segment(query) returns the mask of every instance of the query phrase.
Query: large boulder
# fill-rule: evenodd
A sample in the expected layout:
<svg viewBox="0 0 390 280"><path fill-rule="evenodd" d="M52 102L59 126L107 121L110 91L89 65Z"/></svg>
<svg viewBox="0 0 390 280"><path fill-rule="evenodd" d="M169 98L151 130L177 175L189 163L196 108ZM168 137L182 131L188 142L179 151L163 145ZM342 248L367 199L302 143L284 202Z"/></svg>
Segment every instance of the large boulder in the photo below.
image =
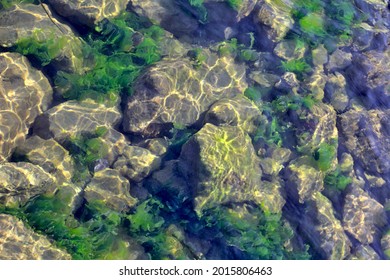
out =
<svg viewBox="0 0 390 280"><path fill-rule="evenodd" d="M385 215L383 206L380 203L373 199L365 192L357 186L353 186L346 196L343 212L343 221L344 229L361 243L367 245L373 243L373 242L379 233L379 228L385 224Z"/></svg>
<svg viewBox="0 0 390 280"><path fill-rule="evenodd" d="M74 160L64 148L53 139L45 140L37 136L33 136L25 141L21 146L17 147L15 154L19 156L23 157L30 162L43 168L47 172L51 174L55 177L57 182L60 184L71 181L74 171Z"/></svg>
<svg viewBox="0 0 390 280"><path fill-rule="evenodd" d="M188 126L192 125L201 118L202 114L216 101L223 98L231 98L242 93L246 87L244 66L235 64L232 58L224 57L220 58L215 54L204 51L204 61L199 65L195 66L193 61L187 58L177 59L167 59L157 63L146 71L134 84L134 94L127 99L124 115L123 127L126 132L131 132L148 136L154 136L168 131L174 124Z"/></svg>
<svg viewBox="0 0 390 280"><path fill-rule="evenodd" d="M36 117L46 111L52 100L52 89L48 80L41 72L32 67L26 58L18 53L0 53L0 140L0 162L8 158L11 154L14 148L24 140L29 128L34 121Z"/></svg>
<svg viewBox="0 0 390 280"><path fill-rule="evenodd" d="M208 123L198 132L183 146L179 160L179 169L180 171L192 187L195 204L195 209L200 216L204 210L218 207L224 204L231 203L237 203L251 201L261 206L264 200L270 199L262 188L266 187L261 181L262 172L259 164L261 160L257 157L250 138L241 128L228 126L218 127ZM273 189L277 191L277 187ZM272 195L280 195L276 193Z"/></svg>
<svg viewBox="0 0 390 280"><path fill-rule="evenodd" d="M72 257L66 252L53 246L49 240L45 237L36 233L30 228L24 225L23 222L10 215L0 214L0 259L5 260L68 260Z"/></svg>
<svg viewBox="0 0 390 280"><path fill-rule="evenodd" d="M50 0L46 2L48 2L58 14L66 18L73 23L82 25L86 25L93 28L95 24L104 19L105 18L111 18L119 15L123 11L125 10L128 2L128 0L80 0Z"/></svg>
<svg viewBox="0 0 390 280"><path fill-rule="evenodd" d="M345 137L344 144L355 160L362 164L365 170L371 173L378 173L382 175L390 174L390 156L389 152L390 148L390 131L389 126L390 114L390 110L386 110L382 111L378 110L372 110L368 111L364 110L350 110L340 116L340 125L343 137Z"/></svg>
<svg viewBox="0 0 390 280"><path fill-rule="evenodd" d="M312 195L311 201L310 199L307 204L306 213L300 221L301 225L303 231L315 250L319 253L322 258L327 259L333 259L337 260L344 259L350 254L351 247L351 243L346 234L340 221L336 218L334 209L333 209L331 201L319 192L317 192Z"/></svg>
<svg viewBox="0 0 390 280"><path fill-rule="evenodd" d="M55 178L40 167L26 162L12 163L5 163L0 166L0 204L3 205L13 207L22 206L31 198L38 195L46 193L48 191L54 191L57 186L56 183Z"/></svg>
<svg viewBox="0 0 390 280"><path fill-rule="evenodd" d="M32 39L43 44L47 43L52 44L52 48L48 53L53 56L55 66L59 69L70 72L78 72L82 70L83 57L81 47L83 42L76 37L72 29L58 20L55 15L51 13L50 8L44 3L44 10L41 5L25 4L16 5L8 9L0 11L0 46L5 47L11 47L15 46L24 39ZM45 13L48 12L49 16Z"/></svg>

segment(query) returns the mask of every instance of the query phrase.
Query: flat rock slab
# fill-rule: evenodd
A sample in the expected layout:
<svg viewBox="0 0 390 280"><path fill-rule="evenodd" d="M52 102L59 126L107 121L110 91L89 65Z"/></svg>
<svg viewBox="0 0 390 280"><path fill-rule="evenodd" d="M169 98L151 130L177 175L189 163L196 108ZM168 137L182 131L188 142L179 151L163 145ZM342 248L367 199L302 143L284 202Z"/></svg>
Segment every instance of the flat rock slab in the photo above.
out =
<svg viewBox="0 0 390 280"><path fill-rule="evenodd" d="M12 152L14 148L24 140L29 128L34 121L36 117L46 111L52 100L53 91L48 80L42 72L32 67L26 57L16 53L10 53L6 52L0 54L0 148L0 162L8 158Z"/></svg>
<svg viewBox="0 0 390 280"><path fill-rule="evenodd" d="M68 260L72 257L66 252L53 246L47 238L34 232L23 224L23 222L10 215L0 214L0 259L5 260Z"/></svg>
<svg viewBox="0 0 390 280"><path fill-rule="evenodd" d="M121 114L118 108L114 107L107 107L89 99L81 102L75 101L68 101L60 104L50 109L35 122L34 129L35 133L45 139L54 138L57 142L62 143L71 137L78 136L83 133L94 133L98 127L103 127L110 128L115 126L121 121Z"/></svg>

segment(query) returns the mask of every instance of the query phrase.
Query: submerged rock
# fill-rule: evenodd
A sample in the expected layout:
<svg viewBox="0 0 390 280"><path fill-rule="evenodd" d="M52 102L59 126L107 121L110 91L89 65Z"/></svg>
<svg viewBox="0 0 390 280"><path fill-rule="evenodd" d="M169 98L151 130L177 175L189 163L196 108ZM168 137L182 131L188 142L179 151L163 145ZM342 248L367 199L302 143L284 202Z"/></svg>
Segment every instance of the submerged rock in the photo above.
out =
<svg viewBox="0 0 390 280"><path fill-rule="evenodd" d="M255 104L245 97L240 95L230 99L222 99L213 104L208 112L206 113L205 120L206 123L211 123L218 126L236 126L242 128L246 132L251 135L255 134L256 131L262 120L262 116L260 110Z"/></svg>
<svg viewBox="0 0 390 280"><path fill-rule="evenodd" d="M58 14L68 19L73 23L77 24L86 25L93 28L96 24L98 22L105 18L111 18L117 16L126 9L127 4L129 0L86 0L88 1L80 0L50 0L46 2L48 2Z"/></svg>
<svg viewBox="0 0 390 280"><path fill-rule="evenodd" d="M380 258L380 257L375 251L373 248L367 245L358 245L356 249L355 250L354 254L349 257L349 259L356 260L379 260Z"/></svg>
<svg viewBox="0 0 390 280"><path fill-rule="evenodd" d="M56 106L50 109L37 119L34 125L34 133L45 139L53 138L60 143L62 143L72 137L85 133L93 134L98 127L114 127L121 121L121 114L117 107L107 107L92 100L90 99L81 102L75 101L67 101Z"/></svg>
<svg viewBox="0 0 390 280"><path fill-rule="evenodd" d="M223 98L231 98L242 93L246 87L245 77L244 79L245 71L243 65L238 65L234 63L233 59L226 57L219 58L216 54L208 53L204 51L205 61L198 66L194 66L193 62L186 58L178 59L169 59L158 62L150 68L135 82L134 89L134 94L127 99L124 115L123 127L126 132L131 132L148 136L154 136L165 133L171 128L173 124L188 126L192 125L201 118L202 114L216 101Z"/></svg>
<svg viewBox="0 0 390 280"><path fill-rule="evenodd" d="M318 253L325 259L339 260L344 259L350 254L351 244L343 229L341 222L335 217L335 213L331 202L324 196L321 193L317 192L312 195L312 199L308 202L308 206L304 217L301 222L302 229L306 234L308 239Z"/></svg>
<svg viewBox="0 0 390 280"><path fill-rule="evenodd" d="M45 237L36 233L31 229L23 224L23 222L10 215L0 214L0 259L7 260L68 260L72 257L66 252L53 246L49 240Z"/></svg>
<svg viewBox="0 0 390 280"><path fill-rule="evenodd" d="M342 112L345 110L349 103L349 98L347 94L346 87L346 81L343 75L338 72L334 73L336 74L331 74L328 76L328 80L325 86L325 97L337 112Z"/></svg>
<svg viewBox="0 0 390 280"><path fill-rule="evenodd" d="M385 222L384 211L383 206L358 187L354 186L348 193L346 196L343 212L343 221L344 229L361 243L366 245L373 243L375 236L378 232L379 227L383 226Z"/></svg>
<svg viewBox="0 0 390 280"><path fill-rule="evenodd" d="M196 18L183 11L178 4L177 1L171 0L155 0L151 1L139 0L130 0L130 9L138 14L147 18L151 21L159 25L173 34L178 37L185 36L194 32L198 27L199 23Z"/></svg>
<svg viewBox="0 0 390 280"><path fill-rule="evenodd" d="M67 182L70 182L74 172L74 163L73 159L65 149L53 139L45 140L37 136L33 136L25 141L23 144L16 149L16 154L19 156L25 157L28 161L43 168L47 172L55 177L57 182L60 184Z"/></svg>
<svg viewBox="0 0 390 280"><path fill-rule="evenodd" d="M5 10L0 10L0 46L8 48L16 45L24 39L33 38L41 43L50 42L53 46L49 53L54 56L54 64L59 69L70 72L78 72L82 70L82 64L83 58L81 48L82 43L80 39L76 37L72 29L66 25L57 20L55 15L51 13L50 8L44 3L45 10L41 5L25 4L20 4ZM46 14L46 10L49 13L50 17ZM59 42L63 42L62 46Z"/></svg>
<svg viewBox="0 0 390 280"><path fill-rule="evenodd" d="M132 146L127 146L124 150L121 156L120 155L113 165L113 168L119 171L121 175L131 180L138 182L150 175L153 171L159 168L161 163L161 158L148 150L140 147Z"/></svg>
<svg viewBox="0 0 390 280"><path fill-rule="evenodd" d="M179 163L179 169L191 185L193 191L195 203L195 209L200 217L204 210L220 206L229 203L237 203L251 201L259 205L261 205L266 198L263 190L264 186L261 181L261 169L259 165L259 160L253 147L249 136L241 128L228 126L218 127L208 123L198 132L183 146Z"/></svg>
<svg viewBox="0 0 390 280"><path fill-rule="evenodd" d="M121 176L119 171L111 169L106 169L94 173L94 176L89 184L85 187L85 198L88 202L92 202L96 201L103 202L107 206L112 209L119 212L123 212L127 211L137 203L136 199L130 196L130 184L128 180Z"/></svg>
<svg viewBox="0 0 390 280"><path fill-rule="evenodd" d="M22 206L31 198L38 195L46 193L48 191L54 191L57 186L55 178L40 167L26 162L20 162L18 163L5 163L0 166L0 204L3 205L13 207L18 206Z"/></svg>
<svg viewBox="0 0 390 280"><path fill-rule="evenodd" d="M368 111L364 110L351 110L341 115L340 120L340 125L342 133L345 138L344 144L348 150L357 161L358 162L363 165L364 169L372 173L378 173L384 175L389 174L390 170L390 155L388 151L390 150L390 141L389 137L390 133L389 124L390 114L390 110L381 111L379 110L372 110Z"/></svg>
<svg viewBox="0 0 390 280"><path fill-rule="evenodd" d="M303 203L309 199L317 192L321 192L324 188L323 180L324 176L321 172L312 166L311 159L307 157L303 157L291 162L287 168L288 172L288 181L292 184L288 186L288 191L293 198L300 203Z"/></svg>
<svg viewBox="0 0 390 280"><path fill-rule="evenodd" d="M34 121L36 117L46 111L52 100L53 91L48 80L42 73L31 66L26 57L16 53L7 53L0 53L0 148L0 162L8 158L16 146L22 143L27 133L29 128Z"/></svg>
<svg viewBox="0 0 390 280"><path fill-rule="evenodd" d="M294 26L294 21L291 15L291 12L293 8L293 2L289 0L276 1L268 0L263 0L259 3L261 3L260 9L258 13L255 18L255 20L258 24L260 23L263 27L267 35L268 39L277 42L283 39L287 33Z"/></svg>

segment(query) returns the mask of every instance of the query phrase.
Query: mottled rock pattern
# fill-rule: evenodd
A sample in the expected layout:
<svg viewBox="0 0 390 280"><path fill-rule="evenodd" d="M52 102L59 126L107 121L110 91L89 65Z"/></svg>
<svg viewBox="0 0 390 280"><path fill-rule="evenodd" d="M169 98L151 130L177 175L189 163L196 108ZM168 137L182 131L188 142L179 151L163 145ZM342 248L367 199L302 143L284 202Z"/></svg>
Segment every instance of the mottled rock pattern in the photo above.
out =
<svg viewBox="0 0 390 280"><path fill-rule="evenodd" d="M37 116L46 110L52 101L52 89L48 80L41 72L33 68L25 57L19 54L6 52L0 54L0 162L8 158L16 146L22 143L29 128Z"/></svg>
<svg viewBox="0 0 390 280"><path fill-rule="evenodd" d="M70 182L74 172L74 162L68 151L66 150L59 144L53 139L45 140L37 136L33 136L25 141L23 144L16 149L16 154L20 156L24 156L28 161L43 168L47 172L55 177L57 182L61 184L65 182Z"/></svg>
<svg viewBox="0 0 390 280"><path fill-rule="evenodd" d="M15 217L8 215L0 214L0 259L7 260L67 260L72 259L70 255L62 250L54 247L47 238L34 232Z"/></svg>
<svg viewBox="0 0 390 280"><path fill-rule="evenodd" d="M382 205L372 198L360 188L355 186L351 190L346 196L343 212L343 221L344 229L360 242L367 245L372 243L379 227L385 223L384 214L384 210Z"/></svg>
<svg viewBox="0 0 390 280"><path fill-rule="evenodd" d="M300 46L297 45L298 40L282 40L282 41L278 43L274 49L274 53L279 57L286 60L296 59L300 59L304 56L306 49L306 45Z"/></svg>
<svg viewBox="0 0 390 280"><path fill-rule="evenodd" d="M381 248L388 260L389 258L390 260L390 233L389 231L383 235L381 239Z"/></svg>
<svg viewBox="0 0 390 280"><path fill-rule="evenodd" d="M308 204L305 217L303 218L302 223L303 230L307 233L307 237L314 247L314 249L320 253L324 259L331 259L337 260L344 259L349 255L351 244L343 229L341 222L336 217L331 202L324 196L321 193L317 192L312 196L312 200Z"/></svg>
<svg viewBox="0 0 390 280"><path fill-rule="evenodd" d="M317 192L321 192L324 188L323 179L323 174L318 170L311 165L310 159L306 157L303 157L298 159L291 162L288 167L288 180L292 186L289 186L289 192L295 199L298 198L299 203L303 203L310 198Z"/></svg>
<svg viewBox="0 0 390 280"><path fill-rule="evenodd" d="M381 111L377 110L372 110L368 111L364 110L351 110L341 115L341 129L345 140L344 144L355 159L362 163L365 169L366 170L372 173L387 174L390 172L390 155L388 151L390 150L389 128L390 110Z"/></svg>
<svg viewBox="0 0 390 280"><path fill-rule="evenodd" d="M5 47L11 47L16 45L19 40L32 37L39 38L40 41L65 39L67 43L63 47L58 53L54 60L57 68L62 70L72 72L77 72L82 70L82 54L81 47L82 43L80 39L77 38L71 28L57 20L55 16L51 12L49 7L45 4L43 4L55 23L55 26L47 15L45 11L40 5L26 4L19 4L9 9L0 11L0 46Z"/></svg>
<svg viewBox="0 0 390 280"><path fill-rule="evenodd" d="M275 2L271 0L264 0L260 2L261 4L260 9L255 19L256 22L261 24L265 26L265 30L268 38L275 42L277 42L284 38L288 31L293 28L294 21L291 15L291 11L293 7L293 2L289 0L284 0Z"/></svg>
<svg viewBox="0 0 390 280"><path fill-rule="evenodd" d="M168 150L169 143L167 139L163 138L155 138L151 139L148 139L143 142L140 146L148 150L154 154L158 156L163 156Z"/></svg>
<svg viewBox="0 0 390 280"><path fill-rule="evenodd" d="M335 71L344 69L351 64L352 60L352 54L348 52L345 52L339 49L338 49L332 53L329 58L329 62L326 66L326 68L330 71Z"/></svg>
<svg viewBox="0 0 390 280"><path fill-rule="evenodd" d="M255 134L256 131L262 120L262 116L260 110L255 104L245 97L240 95L230 99L222 99L213 104L210 109L206 114L205 118L205 122L215 124L213 125L220 126L226 125L233 126L237 126L241 128L246 132L251 135Z"/></svg>
<svg viewBox="0 0 390 280"><path fill-rule="evenodd" d="M174 124L184 125L186 126L194 124L209 107L213 103L222 98L231 98L242 93L247 86L244 78L245 70L242 65L236 65L231 58L227 57L218 58L217 54L207 53L205 50L204 55L208 58L200 65L195 67L192 61L186 58L178 60L174 59L167 59L157 63L146 71L136 82L134 88L134 94L127 100L123 123L123 127L126 132L131 132L141 134L145 136L152 136L157 135Z"/></svg>
<svg viewBox="0 0 390 280"><path fill-rule="evenodd" d="M75 101L67 101L56 106L45 112L43 116L39 117L34 126L34 132L41 137L45 139L53 138L60 143L61 143L70 138L85 133L93 134L98 127L106 127L108 128L116 126L121 120L121 114L117 107L107 107L89 99L81 102Z"/></svg>
<svg viewBox="0 0 390 280"><path fill-rule="evenodd" d="M202 211L212 208L221 206L222 204L249 201L253 201L259 205L265 200L261 178L261 170L259 164L259 159L256 155L249 136L240 128L227 126L221 127L217 127L211 124L207 123L184 145L180 156L179 169L188 180L193 189L195 204L195 208L198 214L202 216Z"/></svg>
<svg viewBox="0 0 390 280"><path fill-rule="evenodd" d="M349 259L356 260L379 260L380 258L380 257L375 251L373 248L367 245L358 245L356 249L355 250L354 254L349 257Z"/></svg>
<svg viewBox="0 0 390 280"><path fill-rule="evenodd" d="M195 18L185 13L180 7L176 1L170 0L156 0L152 1L138 0L130 0L130 6L131 10L142 16L146 17L151 20L151 22L155 23L179 37L190 34L195 31L198 27L199 23Z"/></svg>
<svg viewBox="0 0 390 280"><path fill-rule="evenodd" d="M0 204L8 206L18 206L23 205L31 198L37 195L45 193L47 191L53 191L56 187L56 183L55 178L38 166L25 162L20 162L18 163L5 163L0 166Z"/></svg>
<svg viewBox="0 0 390 280"><path fill-rule="evenodd" d="M104 170L96 172L90 183L89 183L85 189L85 199L89 202L99 201L103 203L112 209L119 212L127 211L137 203L136 199L130 196L130 185L129 181L125 178L121 176L119 171L111 169L104 169Z"/></svg>
<svg viewBox="0 0 390 280"><path fill-rule="evenodd" d="M119 171L121 175L131 180L138 182L151 174L155 170L159 168L161 163L161 158L148 150L140 147L132 146L128 146L118 158L113 165L113 168Z"/></svg>
<svg viewBox="0 0 390 280"><path fill-rule="evenodd" d="M309 151L313 151L313 149L318 147L322 143L331 143L333 140L338 138L338 131L336 125L336 112L331 106L321 103L316 104L309 110L304 109L303 111L299 113L301 119L296 124L297 128L297 136L298 144L302 150Z"/></svg>
<svg viewBox="0 0 390 280"><path fill-rule="evenodd" d="M349 103L349 98L347 94L346 87L346 81L343 75L337 72L334 74L329 74L327 82L325 86L325 95L329 102L337 112L342 112L345 110Z"/></svg>
<svg viewBox="0 0 390 280"><path fill-rule="evenodd" d="M128 2L128 0L61 0L49 0L48 2L53 9L60 15L66 18L72 22L72 23L86 25L93 28L95 24L105 18L111 18L119 15L121 12L125 10Z"/></svg>

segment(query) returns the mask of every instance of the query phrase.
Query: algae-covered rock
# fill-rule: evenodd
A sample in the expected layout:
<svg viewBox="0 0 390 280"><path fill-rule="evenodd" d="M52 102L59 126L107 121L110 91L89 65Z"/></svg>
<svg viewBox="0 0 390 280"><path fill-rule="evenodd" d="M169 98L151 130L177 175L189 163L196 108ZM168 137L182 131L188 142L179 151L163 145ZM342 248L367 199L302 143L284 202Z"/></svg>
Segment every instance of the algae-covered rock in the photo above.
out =
<svg viewBox="0 0 390 280"><path fill-rule="evenodd" d="M0 148L0 162L8 158L16 146L22 143L29 128L37 116L43 113L48 107L52 100L52 89L48 80L42 73L31 66L26 57L16 53L10 53L6 52L0 54Z"/></svg>
<svg viewBox="0 0 390 280"><path fill-rule="evenodd" d="M324 196L321 193L317 192L312 195L312 199L308 203L305 215L301 223L302 228L307 235L307 238L310 242L315 250L325 259L333 259L337 260L344 259L349 255L351 247L351 243L344 231L341 222L335 217L335 213L331 202Z"/></svg>
<svg viewBox="0 0 390 280"><path fill-rule="evenodd" d="M40 167L26 162L21 162L17 163L5 163L0 166L0 204L7 206L22 206L31 198L40 194L42 194L48 191L53 191L56 187L56 183L55 178Z"/></svg>
<svg viewBox="0 0 390 280"><path fill-rule="evenodd" d="M275 42L277 42L284 38L288 31L292 28L294 24L294 20L291 15L291 12L293 8L293 2L289 0L276 1L268 0L264 0L260 2L261 4L259 11L255 18L256 22L264 25L266 33L268 38Z"/></svg>
<svg viewBox="0 0 390 280"><path fill-rule="evenodd" d="M48 57L40 57L43 59L42 64L50 63L49 59L54 59L55 66L59 69L70 72L78 72L82 70L82 64L83 58L81 49L82 41L76 37L72 29L66 25L57 20L55 15L51 13L50 8L44 3L45 10L41 5L25 4L20 4L5 10L0 10L0 46L5 47L11 47L20 45L22 53L30 54L39 44L43 45L46 44L47 52ZM34 41L38 45L30 44ZM46 10L49 13L50 17L46 14Z"/></svg>
<svg viewBox="0 0 390 280"><path fill-rule="evenodd" d="M70 155L68 151L66 150L59 144L53 139L45 140L37 136L33 136L25 141L23 144L16 149L16 154L19 156L25 157L28 161L43 168L47 172L55 177L57 182L61 184L64 182L69 182L73 176L74 170L74 162Z"/></svg>
<svg viewBox="0 0 390 280"><path fill-rule="evenodd" d="M107 206L112 209L119 212L127 211L136 204L136 199L130 196L130 185L129 181L125 178L121 176L119 171L111 169L105 169L94 173L94 176L89 184L85 187L85 198L88 202L92 202L96 201L103 202Z"/></svg>
<svg viewBox="0 0 390 280"><path fill-rule="evenodd" d="M296 132L298 139L298 144L303 151L309 151L313 152L314 149L319 147L323 143L331 143L338 138L338 131L336 125L336 113L334 109L330 106L323 103L316 103L308 110L304 109L303 111L299 113L301 119L296 124L298 128Z"/></svg>
<svg viewBox="0 0 390 280"><path fill-rule="evenodd" d="M288 192L296 199L301 203L303 203L307 200L311 198L316 192L321 192L324 188L323 180L324 178L323 174L312 165L311 158L303 157L298 159L291 162L287 168L288 172L288 182L290 183L288 187Z"/></svg>
<svg viewBox="0 0 390 280"><path fill-rule="evenodd" d="M49 240L45 237L36 233L31 229L23 224L23 222L10 215L0 214L0 259L5 260L68 260L72 257L66 252L53 246Z"/></svg>
<svg viewBox="0 0 390 280"><path fill-rule="evenodd" d="M390 172L390 155L388 151L390 150L389 129L390 110L386 110L382 111L378 110L372 110L368 111L364 110L351 110L341 115L340 120L340 124L341 130L345 139L344 143L348 150L357 161L363 165L366 170L372 173L387 174Z"/></svg>
<svg viewBox="0 0 390 280"><path fill-rule="evenodd" d="M183 146L180 158L179 167L181 171L190 183L193 189L196 211L200 216L205 209L217 207L223 204L237 202L252 201L260 205L264 199L262 190L261 173L259 162L249 136L241 128L228 126L218 127L208 123Z"/></svg>
<svg viewBox="0 0 390 280"><path fill-rule="evenodd" d="M304 55L306 50L306 46L304 42L300 45L298 45L300 41L296 40L284 40L280 42L279 42L274 49L274 53L279 57L286 60L297 59L302 59Z"/></svg>
<svg viewBox="0 0 390 280"><path fill-rule="evenodd" d="M210 109L206 114L205 118L205 122L215 124L213 125L222 126L226 125L233 126L237 126L241 128L246 132L251 135L255 134L256 131L262 120L261 113L259 109L255 104L245 97L240 95L230 99L222 99L213 104Z"/></svg>
<svg viewBox="0 0 390 280"><path fill-rule="evenodd" d="M173 124L188 126L193 124L200 119L203 113L216 101L223 98L231 98L243 92L246 87L244 66L235 64L232 58L226 57L220 58L215 54L204 51L204 60L197 66L188 58L162 60L151 67L135 82L133 95L128 98L124 114L123 127L125 131L150 136L157 135L167 131Z"/></svg>
<svg viewBox="0 0 390 280"><path fill-rule="evenodd" d="M343 212L343 225L345 230L360 242L367 245L373 243L375 236L378 232L379 227L384 225L385 220L383 207L380 203L373 199L365 192L357 186L353 186L346 196Z"/></svg>
<svg viewBox="0 0 390 280"><path fill-rule="evenodd" d="M105 18L111 18L119 15L123 11L125 11L128 1L129 0L86 0L49 0L48 2L58 14L66 18L75 24L79 24L86 25L93 28L95 24Z"/></svg>
<svg viewBox="0 0 390 280"><path fill-rule="evenodd" d="M121 121L121 114L117 107L107 107L92 100L89 99L81 102L75 101L67 101L56 106L45 112L45 114L39 117L35 123L34 128L34 132L41 137L45 139L52 138L61 143L70 138L85 133L94 134L97 128L102 127L114 127Z"/></svg>
<svg viewBox="0 0 390 280"><path fill-rule="evenodd" d="M138 182L151 174L155 170L159 168L161 163L161 158L148 150L140 147L132 146L128 146L124 150L122 155L118 157L118 158L113 165L113 168L119 171L121 175L131 180Z"/></svg>

